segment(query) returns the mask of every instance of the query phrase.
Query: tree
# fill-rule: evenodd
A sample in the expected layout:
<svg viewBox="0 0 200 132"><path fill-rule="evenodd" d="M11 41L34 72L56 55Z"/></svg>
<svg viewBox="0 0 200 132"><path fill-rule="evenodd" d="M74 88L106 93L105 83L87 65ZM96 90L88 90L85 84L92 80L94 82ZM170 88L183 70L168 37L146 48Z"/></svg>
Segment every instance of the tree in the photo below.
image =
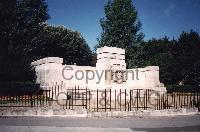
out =
<svg viewBox="0 0 200 132"><path fill-rule="evenodd" d="M61 26L57 27L53 26L50 26L46 25L43 30L40 34L38 38L34 40L35 45L32 47L35 47L32 52L32 57L33 55L35 60L42 58L51 56L54 57L54 56L63 58L65 64L74 64L87 66L92 64L93 55L89 47L84 39L80 33L76 31L72 31Z"/></svg>
<svg viewBox="0 0 200 132"><path fill-rule="evenodd" d="M35 60L45 57L55 56L64 58L64 62L67 64L88 65L93 65L94 56L86 42L79 32L72 31L67 29L63 27L58 27L50 26L45 22L50 18L47 12L47 6L44 0L10 0L6 1L0 1L0 18L2 18L0 29L0 41L1 46L0 50L5 52L0 52L0 54L3 54L0 60L0 81L33 81L34 77L34 73L30 66L30 63Z"/></svg>
<svg viewBox="0 0 200 132"><path fill-rule="evenodd" d="M102 31L101 36L99 40L99 44L96 47L96 48L104 46L118 47L121 48L126 49L126 58L128 62L129 63L132 59L130 55L132 54L134 49L135 49L135 45L140 44L144 36L143 34L139 32L141 28L141 24L138 18L137 12L134 6L132 5L131 0L113 0L111 1L110 1L106 4L104 9L105 13L105 18L101 19L100 21L102 29ZM128 67L130 67L130 64L128 64Z"/></svg>
<svg viewBox="0 0 200 132"><path fill-rule="evenodd" d="M29 66L31 61L31 57L32 41L38 34L41 30L44 24L49 17L47 13L47 6L44 0L10 0L6 1L1 1L0 4L0 12L1 10L0 16L1 20L0 29L0 40L2 52L2 58L0 58L0 74L1 78L0 81L10 81L31 80L33 77L32 73L31 75L31 70Z"/></svg>
<svg viewBox="0 0 200 132"><path fill-rule="evenodd" d="M13 41L12 48L13 52L15 49L15 55L23 56L28 55L31 49L32 44L32 40L39 34L45 25L45 22L50 18L47 12L48 11L46 3L44 0L18 0L17 3L17 15L16 20L17 22L15 26L15 33L13 37Z"/></svg>
<svg viewBox="0 0 200 132"><path fill-rule="evenodd" d="M174 57L172 52L173 46L174 46L176 41L174 40L169 40L169 38L165 37L164 38L156 39L152 39L142 44L142 48L141 53L138 57L137 59L140 60L139 66L141 67L152 66L159 66L160 70L160 80L166 84L173 84L177 81L175 81L176 76L173 66L175 62Z"/></svg>
<svg viewBox="0 0 200 132"><path fill-rule="evenodd" d="M174 68L176 70L176 74L177 74L179 78L178 79L182 84L186 84L199 85L200 81L200 41L200 37L198 33L194 31L191 30L190 32L182 32L182 33L178 39L173 51L174 57L175 55L176 64Z"/></svg>
<svg viewBox="0 0 200 132"><path fill-rule="evenodd" d="M137 66L144 67L151 65L155 65L160 67L160 80L166 84L176 84L195 85L199 85L200 79L200 37L198 33L193 31L189 31L191 32L183 32L179 37L177 40L170 40L166 37L159 39L152 39L142 44L140 49L140 53L137 57L136 55L136 60L140 60Z"/></svg>
<svg viewBox="0 0 200 132"><path fill-rule="evenodd" d="M16 0L6 0L4 1L0 1L0 32L0 66L5 61L4 59L8 54L9 44L13 34L13 26L14 26L16 22L15 23L16 13Z"/></svg>

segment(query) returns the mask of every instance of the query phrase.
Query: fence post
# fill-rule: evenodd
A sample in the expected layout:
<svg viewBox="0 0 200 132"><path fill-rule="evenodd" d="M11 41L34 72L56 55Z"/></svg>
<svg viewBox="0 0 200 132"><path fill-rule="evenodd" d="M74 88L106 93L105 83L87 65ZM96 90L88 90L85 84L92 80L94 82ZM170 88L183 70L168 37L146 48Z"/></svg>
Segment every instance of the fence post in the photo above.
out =
<svg viewBox="0 0 200 132"><path fill-rule="evenodd" d="M177 110L177 91L175 94L175 101L174 99L175 103L175 107Z"/></svg>
<svg viewBox="0 0 200 132"><path fill-rule="evenodd" d="M129 108L131 112L131 105L132 101L131 103L132 99L131 89L130 92L130 103Z"/></svg>
<svg viewBox="0 0 200 132"><path fill-rule="evenodd" d="M87 108L87 85L86 87L86 110ZM76 96L76 93L75 94Z"/></svg>
<svg viewBox="0 0 200 132"><path fill-rule="evenodd" d="M161 110L161 94L159 94L159 110Z"/></svg>
<svg viewBox="0 0 200 132"><path fill-rule="evenodd" d="M71 92L72 101L71 99L72 104L71 105L73 110L73 105L74 97L73 93L74 95L73 90L74 90L72 86L72 94Z"/></svg>
<svg viewBox="0 0 200 132"><path fill-rule="evenodd" d="M42 97L43 96L39 95L39 101L41 107L42 101Z"/></svg>
<svg viewBox="0 0 200 132"><path fill-rule="evenodd" d="M67 92L66 95L67 93L67 98L65 104L65 108L67 109L68 102L68 98L69 94L68 96L68 90Z"/></svg>
<svg viewBox="0 0 200 132"><path fill-rule="evenodd" d="M76 95L77 97L76 89L76 85L75 87L75 100L74 98L75 102L76 105L76 99L77 101L76 97L77 99ZM87 90L87 87L86 88Z"/></svg>
<svg viewBox="0 0 200 132"><path fill-rule="evenodd" d="M16 107L18 103L17 102L17 95L15 95L15 99Z"/></svg>
<svg viewBox="0 0 200 132"><path fill-rule="evenodd" d="M9 102L11 108L11 96L8 96L8 101L9 99L8 103Z"/></svg>
<svg viewBox="0 0 200 132"><path fill-rule="evenodd" d="M84 109L85 105L85 98L84 100L85 96L84 98L84 94L85 93L81 92L82 100L82 106Z"/></svg>
<svg viewBox="0 0 200 132"><path fill-rule="evenodd" d="M50 91L51 91L50 87L48 87L48 101L50 98Z"/></svg>
<svg viewBox="0 0 200 132"><path fill-rule="evenodd" d="M23 104L26 104L25 100L26 101L25 99L24 101L24 94L22 97L22 106L26 106Z"/></svg>
<svg viewBox="0 0 200 132"><path fill-rule="evenodd" d="M169 107L168 98L169 100L168 95L167 93L167 95L167 110Z"/></svg>
<svg viewBox="0 0 200 132"><path fill-rule="evenodd" d="M6 96L3 96L3 101L6 102ZM7 105L6 103L5 106Z"/></svg>
<svg viewBox="0 0 200 132"><path fill-rule="evenodd" d="M115 111L116 109L116 100L117 98L116 95L117 97L116 92L116 88L115 91Z"/></svg>
<svg viewBox="0 0 200 132"><path fill-rule="evenodd" d="M191 100L192 102L191 97L192 99L192 94L190 92L190 101L189 99L190 105L189 103L190 107L191 108L192 108L192 104Z"/></svg>
<svg viewBox="0 0 200 132"><path fill-rule="evenodd" d="M161 96L160 104L160 108L163 109L162 106L163 108L163 101L162 103L163 93Z"/></svg>
<svg viewBox="0 0 200 132"><path fill-rule="evenodd" d="M78 98L80 98L80 93L79 84L78 87Z"/></svg>
<svg viewBox="0 0 200 132"><path fill-rule="evenodd" d="M58 95L60 92L60 85L58 85ZM56 96L57 96L57 95L56 94Z"/></svg>
<svg viewBox="0 0 200 132"><path fill-rule="evenodd" d="M37 93L36 95L37 105L38 108L38 105L39 103L38 104L39 100L38 102L39 98Z"/></svg>
<svg viewBox="0 0 200 132"><path fill-rule="evenodd" d="M2 96L2 101L5 102L5 96Z"/></svg>
<svg viewBox="0 0 200 132"><path fill-rule="evenodd" d="M98 111L98 88L97 90L97 113Z"/></svg>
<svg viewBox="0 0 200 132"><path fill-rule="evenodd" d="M139 108L138 103L138 95L139 93L137 88L137 93L136 97L137 101L136 99L137 104L137 108L136 108L138 111L138 106Z"/></svg>
<svg viewBox="0 0 200 132"><path fill-rule="evenodd" d="M112 106L111 103L112 103L111 98L112 100L111 96L112 92L111 94L111 88L110 90L110 112L112 108L111 107Z"/></svg>
<svg viewBox="0 0 200 132"><path fill-rule="evenodd" d="M173 99L174 103L174 107L176 108L176 93L172 93L174 94L174 101Z"/></svg>
<svg viewBox="0 0 200 132"><path fill-rule="evenodd" d="M148 88L146 91L146 111L148 108L149 99L148 92Z"/></svg>
<svg viewBox="0 0 200 132"><path fill-rule="evenodd" d="M121 110L121 88L120 90L120 112Z"/></svg>
<svg viewBox="0 0 200 132"><path fill-rule="evenodd" d="M126 110L126 88L125 90L125 112Z"/></svg>
<svg viewBox="0 0 200 132"><path fill-rule="evenodd" d="M46 105L48 105L48 90L46 88L46 96L45 94L46 98L45 96L46 101Z"/></svg>
<svg viewBox="0 0 200 132"><path fill-rule="evenodd" d="M106 105L106 96L107 98L106 92L106 88L105 91L105 112L107 108L106 107L107 103Z"/></svg>
<svg viewBox="0 0 200 132"><path fill-rule="evenodd" d="M26 103L28 107L29 105L29 96L28 95L24 96L26 97Z"/></svg>
<svg viewBox="0 0 200 132"><path fill-rule="evenodd" d="M57 90L57 82L54 89L54 96L56 100Z"/></svg>
<svg viewBox="0 0 200 132"><path fill-rule="evenodd" d="M171 101L173 106L172 107L176 106L174 104L174 93L172 91L171 95L172 94L171 98L172 97Z"/></svg>
<svg viewBox="0 0 200 132"><path fill-rule="evenodd" d="M188 103L189 101L188 96L188 92L187 94L187 106L189 109L189 104Z"/></svg>
<svg viewBox="0 0 200 132"><path fill-rule="evenodd" d="M31 107L33 107L32 97L32 93L31 96Z"/></svg>
<svg viewBox="0 0 200 132"><path fill-rule="evenodd" d="M89 111L90 109L90 102L92 95L91 97L91 92L89 88Z"/></svg>
<svg viewBox="0 0 200 132"><path fill-rule="evenodd" d="M53 98L54 93L53 90L53 85L52 87L52 91L51 89L52 95L51 94L52 98L51 96L53 102L54 99Z"/></svg>
<svg viewBox="0 0 200 132"><path fill-rule="evenodd" d="M183 104L184 108L186 106L185 102L186 104L185 97L185 93L183 97L184 97L184 106Z"/></svg>
<svg viewBox="0 0 200 132"><path fill-rule="evenodd" d="M146 105L145 107L146 101L145 103L146 97L146 92L147 91L143 92L143 100L144 110L146 109ZM144 90L143 89L143 91L144 91Z"/></svg>

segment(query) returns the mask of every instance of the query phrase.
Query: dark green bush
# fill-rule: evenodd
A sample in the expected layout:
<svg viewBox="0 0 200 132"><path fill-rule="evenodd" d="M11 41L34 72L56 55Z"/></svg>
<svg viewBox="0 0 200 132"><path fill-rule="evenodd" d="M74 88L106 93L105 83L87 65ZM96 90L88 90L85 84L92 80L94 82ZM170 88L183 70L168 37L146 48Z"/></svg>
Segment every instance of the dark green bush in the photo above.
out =
<svg viewBox="0 0 200 132"><path fill-rule="evenodd" d="M41 93L40 86L39 84L28 82L0 82L0 95L2 96L11 95L9 96L13 95L11 96L20 95L28 95L39 94Z"/></svg>
<svg viewBox="0 0 200 132"><path fill-rule="evenodd" d="M200 92L200 86L190 85L168 85L166 86L167 90L168 93L175 92L190 92L191 93L196 92Z"/></svg>

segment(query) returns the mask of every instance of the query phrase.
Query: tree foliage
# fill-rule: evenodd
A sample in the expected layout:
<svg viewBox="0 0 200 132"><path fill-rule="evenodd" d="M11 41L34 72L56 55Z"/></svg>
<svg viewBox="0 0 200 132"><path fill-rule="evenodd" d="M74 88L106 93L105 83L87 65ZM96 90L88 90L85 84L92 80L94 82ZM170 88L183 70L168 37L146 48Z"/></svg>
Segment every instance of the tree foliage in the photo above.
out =
<svg viewBox="0 0 200 132"><path fill-rule="evenodd" d="M99 44L95 48L106 46L117 47L121 48L126 49L127 53L126 54L126 61L128 62L128 68L136 66L134 65L129 65L130 64L134 64L130 62L136 61L133 57L134 52L137 47L137 45L141 43L143 39L144 35L140 32L139 32L141 28L141 24L138 18L138 15L136 10L134 6L133 5L131 0L110 0L105 6L104 10L105 12L105 18L102 18L100 21L102 29L102 31L101 36L99 40Z"/></svg>
<svg viewBox="0 0 200 132"><path fill-rule="evenodd" d="M2 0L0 3L0 75L0 81L32 81L34 75L30 67L30 63L35 60L45 57L53 57L55 56L64 58L64 62L67 64L88 65L94 65L95 61L95 54L91 52L91 50L82 36L79 32L70 30L61 26L49 26L46 22L49 18L47 5L44 0ZM105 18L101 19L100 21L102 29L102 33L96 48L104 46L112 46L126 49L126 61L128 68L141 67L152 65L156 65L160 67L160 78L162 83L169 84L185 84L199 85L200 81L200 35L196 32L191 30L190 32L184 32L175 40L170 40L166 37L158 39L152 39L148 41L143 41L144 35L140 32L141 24L138 18L137 12L130 0L110 0L105 6Z"/></svg>
<svg viewBox="0 0 200 132"><path fill-rule="evenodd" d="M145 42L141 45L142 47L142 51L138 58L136 59L140 62L139 65L140 67L151 66L159 66L160 70L160 76L161 82L165 82L165 84L171 83L173 82L174 84L173 71L174 73L172 66L174 62L174 57L172 53L172 49L175 43L175 40L171 41L166 37L158 39L152 39L146 42Z"/></svg>
<svg viewBox="0 0 200 132"><path fill-rule="evenodd" d="M39 59L45 57L54 57L54 56L63 58L65 64L69 64L86 65L92 65L92 60L93 58L92 53L88 45L85 40L81 35L79 32L70 30L65 28L61 26L55 27L57 26L50 26L46 25L40 34L34 41L35 45L32 47L35 47L32 52L32 55L35 56L34 60Z"/></svg>
<svg viewBox="0 0 200 132"><path fill-rule="evenodd" d="M43 0L8 0L4 1L0 1L0 19L1 17L0 26L0 77L0 81L32 81L34 78L34 71L31 69L30 64L33 60L39 59L44 57L55 56L64 58L65 64L73 64L75 63L79 65L92 65L93 54L83 38L80 33L72 31L62 27L49 26L46 22L50 17L47 12L48 10L46 2Z"/></svg>
<svg viewBox="0 0 200 132"><path fill-rule="evenodd" d="M176 44L173 50L173 53L175 57L176 62L176 66L173 68L176 68L178 77L179 77L179 81L184 84L199 84L200 82L200 35L196 32L191 30L190 32L182 32L182 33L178 39Z"/></svg>
<svg viewBox="0 0 200 132"><path fill-rule="evenodd" d="M139 42L143 39L143 34L139 32L141 28L141 24L138 18L137 12L134 6L132 5L131 0L112 0L114 1L109 1L105 7L104 12L105 10L105 18L101 19L100 21L102 29L103 30L101 36L99 46L113 46L126 49L131 47Z"/></svg>
<svg viewBox="0 0 200 132"><path fill-rule="evenodd" d="M143 41L144 35L140 32L141 24L138 18L136 8L132 5L131 0L110 0L105 6L104 10L105 12L105 18L101 19L100 22L102 30L101 36L99 40L99 44L95 48L106 46L117 47L122 48L126 50L126 58L127 68L143 67L150 66L160 66L160 80L166 84L179 84L180 82L183 84L189 84L198 85L200 82L200 45L200 38L198 33L193 31L187 32L183 32L177 40L169 40L168 36L158 39L152 39L148 41Z"/></svg>
<svg viewBox="0 0 200 132"><path fill-rule="evenodd" d="M183 32L179 37L177 40L170 40L166 37L159 39L153 39L143 43L141 46L142 47L140 51L139 50L137 51L141 54L135 59L139 61L138 66L143 67L150 65L160 66L160 80L166 84L182 84L195 85L199 85L200 79L200 37L198 33L193 31L189 31L191 32Z"/></svg>
<svg viewBox="0 0 200 132"><path fill-rule="evenodd" d="M0 27L0 34L2 34L0 39L0 43L2 48L2 57L0 60L0 65L1 69L0 73L2 78L0 80L30 80L32 77L31 70L29 66L31 61L31 57L30 53L32 44L32 39L36 36L38 35L42 28L42 24L50 17L47 13L47 6L44 0L9 0L7 1L1 1L0 4L0 8L1 12L0 16L2 19Z"/></svg>
<svg viewBox="0 0 200 132"><path fill-rule="evenodd" d="M13 27L15 26L16 14L16 1L14 0L7 0L5 1L0 1L0 21L1 19L0 24L0 47L1 45L0 52L0 63L2 63L3 62L5 57L8 52L8 48L11 41L12 37L14 33L14 29Z"/></svg>

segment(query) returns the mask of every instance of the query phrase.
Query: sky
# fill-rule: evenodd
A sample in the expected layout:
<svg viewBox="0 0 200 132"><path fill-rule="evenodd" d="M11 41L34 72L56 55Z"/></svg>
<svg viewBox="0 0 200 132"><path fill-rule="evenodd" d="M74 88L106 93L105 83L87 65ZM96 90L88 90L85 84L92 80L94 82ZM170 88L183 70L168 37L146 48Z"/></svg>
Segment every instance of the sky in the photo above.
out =
<svg viewBox="0 0 200 132"><path fill-rule="evenodd" d="M176 38L180 35L183 30L188 31L192 29L200 33L200 0L133 0L132 2L138 12L138 17L142 24L142 28L141 32L145 33L145 40L148 40L152 38L159 38L167 36L171 39ZM98 43L97 40L100 36L102 30L100 24L99 20L104 17L104 6L108 0L46 0L48 7L48 12L51 17L48 21L49 24L54 25L62 25L69 29L80 32L88 44L92 49Z"/></svg>

